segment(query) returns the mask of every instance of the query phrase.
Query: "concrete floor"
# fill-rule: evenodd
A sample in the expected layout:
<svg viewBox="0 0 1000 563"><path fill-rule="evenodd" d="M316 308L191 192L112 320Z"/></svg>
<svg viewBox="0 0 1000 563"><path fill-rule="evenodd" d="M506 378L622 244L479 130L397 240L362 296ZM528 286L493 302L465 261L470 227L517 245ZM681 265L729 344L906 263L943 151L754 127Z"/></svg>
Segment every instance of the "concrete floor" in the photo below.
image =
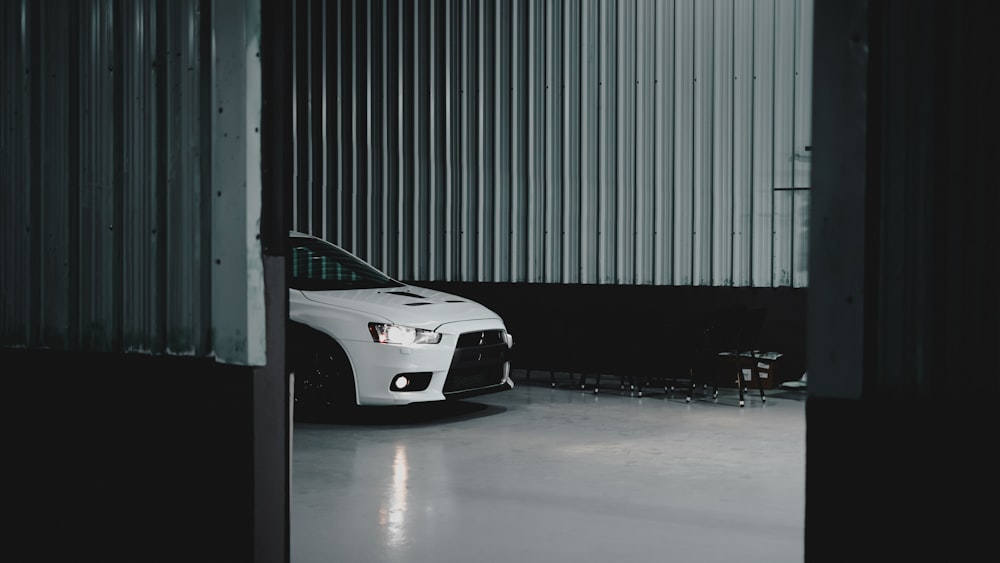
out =
<svg viewBox="0 0 1000 563"><path fill-rule="evenodd" d="M799 563L804 560L805 468L805 391L769 390L764 404L754 390L743 409L738 406L736 389L722 389L718 401L699 395L688 405L683 394L649 390L641 397L619 390L617 378L604 377L600 393L579 389L569 374L556 374L559 386L551 388L548 372L514 371L514 390L431 407L369 410L353 421L294 423L291 483L291 563L346 562L452 563L571 562L625 563L650 561Z"/></svg>

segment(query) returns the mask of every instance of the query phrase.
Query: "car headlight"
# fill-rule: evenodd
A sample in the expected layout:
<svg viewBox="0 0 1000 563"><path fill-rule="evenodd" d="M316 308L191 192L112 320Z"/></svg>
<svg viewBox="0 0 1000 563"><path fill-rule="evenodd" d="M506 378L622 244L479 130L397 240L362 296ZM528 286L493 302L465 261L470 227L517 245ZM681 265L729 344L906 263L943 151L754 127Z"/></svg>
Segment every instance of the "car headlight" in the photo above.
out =
<svg viewBox="0 0 1000 563"><path fill-rule="evenodd" d="M385 323L369 323L368 326L374 342L379 343L407 345L414 344L436 344L440 342L442 335L436 332L428 330L404 326Z"/></svg>

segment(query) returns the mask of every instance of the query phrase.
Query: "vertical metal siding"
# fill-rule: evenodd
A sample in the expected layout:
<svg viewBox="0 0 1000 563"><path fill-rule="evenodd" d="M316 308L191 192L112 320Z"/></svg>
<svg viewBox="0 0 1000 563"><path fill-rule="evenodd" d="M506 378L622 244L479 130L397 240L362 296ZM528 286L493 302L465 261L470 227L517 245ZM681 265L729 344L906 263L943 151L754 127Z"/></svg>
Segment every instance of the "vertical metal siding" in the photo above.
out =
<svg viewBox="0 0 1000 563"><path fill-rule="evenodd" d="M712 100L712 135L711 206L712 213L711 248L711 286L731 286L733 278L733 255L734 171L735 132L734 111L736 102L735 45L735 29L734 6L732 2L720 2L715 5L712 79L714 84Z"/></svg>
<svg viewBox="0 0 1000 563"><path fill-rule="evenodd" d="M774 0L755 0L753 4L753 35L752 50L753 54L752 111L753 134L752 139L751 206L751 286L772 286L772 266L774 253L774 200L773 196L774 180L774 138L775 126L774 119L775 97L774 80L775 76L774 61Z"/></svg>
<svg viewBox="0 0 1000 563"><path fill-rule="evenodd" d="M0 117L0 186L0 216L5 227L2 242L4 268L0 268L0 294L3 308L0 312L0 328L5 339L3 344L27 340L30 330L29 298L33 282L29 265L28 226L26 219L30 209L28 198L30 191L10 189L15 179L28 184L31 179L27 158L28 152L23 132L29 129L30 111L29 80L25 73L32 67L28 59L31 51L26 43L30 36L26 31L25 4L20 2L3 2L0 6L0 44L7 64L0 66L2 113Z"/></svg>
<svg viewBox="0 0 1000 563"><path fill-rule="evenodd" d="M328 127L327 137L297 135L296 227L331 238L399 278L509 282L802 287L807 281L809 98L812 0L518 1L423 0L325 3L319 0L296 1L296 126ZM321 65L314 62L324 43L332 56ZM314 88L324 75L329 89ZM336 106L329 116L315 112Z"/></svg>
<svg viewBox="0 0 1000 563"><path fill-rule="evenodd" d="M262 276L256 228L260 217L259 148L260 76L255 44L260 10L256 0L195 0L122 2L113 0L50 1L6 0L0 3L0 48L2 52L0 133L3 261L0 271L0 339L3 345L75 350L214 356L223 362L259 364L264 361ZM224 67L230 75L219 78L215 70ZM218 66L212 56L226 57ZM231 76L241 80L226 87Z"/></svg>
<svg viewBox="0 0 1000 563"><path fill-rule="evenodd" d="M673 184L668 184L663 188L673 192L673 274L672 285L695 285L692 278L693 264L694 201L695 107L694 93L696 80L694 64L696 44L695 39L696 32L694 0L678 0L676 7L676 38L672 54L675 60L674 75L674 110L675 119L673 132L674 138L674 171Z"/></svg>
<svg viewBox="0 0 1000 563"><path fill-rule="evenodd" d="M809 259L808 232L809 227L811 178L812 98L813 37L811 32L813 19L813 2L801 2L796 5L795 46L795 65L794 88L792 102L794 106L794 132L793 173L791 189L793 201L792 205L793 219L792 259L793 287L808 287L808 263Z"/></svg>
<svg viewBox="0 0 1000 563"><path fill-rule="evenodd" d="M676 91L675 87L677 62L673 54L677 39L676 33L666 32L675 28L677 13L674 0L656 4L656 38L652 49L656 54L656 92L651 110L655 116L653 123L655 129L653 139L654 193L656 197L654 224L654 285L670 285L674 283L673 267L675 254L674 249L673 216L674 211L673 182L676 165L673 148L676 141L674 130L677 119L675 112Z"/></svg>

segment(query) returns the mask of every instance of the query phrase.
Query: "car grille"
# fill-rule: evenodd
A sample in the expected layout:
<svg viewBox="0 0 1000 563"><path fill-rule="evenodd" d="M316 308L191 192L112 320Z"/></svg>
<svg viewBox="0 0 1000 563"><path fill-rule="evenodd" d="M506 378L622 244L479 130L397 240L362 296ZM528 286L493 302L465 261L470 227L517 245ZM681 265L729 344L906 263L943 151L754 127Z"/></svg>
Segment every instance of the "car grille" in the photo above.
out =
<svg viewBox="0 0 1000 563"><path fill-rule="evenodd" d="M451 393L458 393L500 385L504 382L505 369L508 358L508 348L502 330L491 330L468 333L460 335L443 391L447 395Z"/></svg>

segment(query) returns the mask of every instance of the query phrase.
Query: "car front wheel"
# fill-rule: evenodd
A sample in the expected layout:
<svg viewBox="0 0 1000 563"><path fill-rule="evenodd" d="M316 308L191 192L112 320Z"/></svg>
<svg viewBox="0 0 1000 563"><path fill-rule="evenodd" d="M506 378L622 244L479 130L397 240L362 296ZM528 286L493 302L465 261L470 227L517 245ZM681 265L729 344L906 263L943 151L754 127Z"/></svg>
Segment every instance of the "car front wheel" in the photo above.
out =
<svg viewBox="0 0 1000 563"><path fill-rule="evenodd" d="M346 356L340 347L332 340L322 335L291 331L288 336L295 340L288 342L289 362L294 379L294 408L295 418L301 420L341 416L353 413L357 407L355 388L353 374Z"/></svg>

